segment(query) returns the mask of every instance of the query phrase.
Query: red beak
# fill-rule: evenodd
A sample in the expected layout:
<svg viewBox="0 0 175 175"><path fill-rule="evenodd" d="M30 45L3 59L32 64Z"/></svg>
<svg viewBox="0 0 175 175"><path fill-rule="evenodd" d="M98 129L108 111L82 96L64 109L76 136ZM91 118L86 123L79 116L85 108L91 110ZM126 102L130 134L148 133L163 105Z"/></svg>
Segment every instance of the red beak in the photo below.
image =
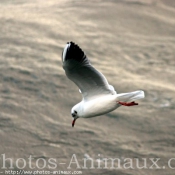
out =
<svg viewBox="0 0 175 175"><path fill-rule="evenodd" d="M77 118L73 118L75 119L72 121L72 127L74 127L75 123L75 122Z"/></svg>

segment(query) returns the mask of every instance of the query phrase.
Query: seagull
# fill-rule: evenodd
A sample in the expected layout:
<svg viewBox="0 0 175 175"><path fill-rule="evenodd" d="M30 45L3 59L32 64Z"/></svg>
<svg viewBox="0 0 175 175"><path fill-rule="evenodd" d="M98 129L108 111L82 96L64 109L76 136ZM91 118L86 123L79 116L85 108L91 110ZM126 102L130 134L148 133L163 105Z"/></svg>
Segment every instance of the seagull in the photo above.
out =
<svg viewBox="0 0 175 175"><path fill-rule="evenodd" d="M63 68L67 77L77 85L79 89L79 91L82 95L82 101L75 105L71 110L71 114L73 118L72 127L74 127L75 121L79 118L89 118L99 116L110 112L116 109L121 106L133 106L139 104L134 102L136 100L144 98L144 91L138 90L133 92L125 93L121 93L117 94L117 93L112 85L108 84L108 82L104 75L97 70L91 65L90 61L82 49L78 45L71 41L67 43L63 50L62 55L62 60Z"/></svg>

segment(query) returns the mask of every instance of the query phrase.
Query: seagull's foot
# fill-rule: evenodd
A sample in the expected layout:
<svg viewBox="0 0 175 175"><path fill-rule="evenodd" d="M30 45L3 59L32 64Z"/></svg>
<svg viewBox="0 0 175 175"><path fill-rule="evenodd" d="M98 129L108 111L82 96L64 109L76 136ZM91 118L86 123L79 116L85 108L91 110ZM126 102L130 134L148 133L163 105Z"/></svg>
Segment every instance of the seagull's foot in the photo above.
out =
<svg viewBox="0 0 175 175"><path fill-rule="evenodd" d="M138 103L133 102L135 101L130 102L126 103L128 102L121 102L119 101L118 103L124 106L131 106L138 105Z"/></svg>

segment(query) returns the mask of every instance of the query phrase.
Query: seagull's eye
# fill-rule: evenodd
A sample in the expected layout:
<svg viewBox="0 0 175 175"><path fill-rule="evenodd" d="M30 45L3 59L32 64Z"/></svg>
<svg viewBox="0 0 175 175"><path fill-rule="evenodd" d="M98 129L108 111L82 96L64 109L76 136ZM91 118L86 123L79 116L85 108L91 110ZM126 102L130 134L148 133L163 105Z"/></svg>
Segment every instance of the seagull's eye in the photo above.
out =
<svg viewBox="0 0 175 175"><path fill-rule="evenodd" d="M77 115L77 111L73 111L76 113Z"/></svg>

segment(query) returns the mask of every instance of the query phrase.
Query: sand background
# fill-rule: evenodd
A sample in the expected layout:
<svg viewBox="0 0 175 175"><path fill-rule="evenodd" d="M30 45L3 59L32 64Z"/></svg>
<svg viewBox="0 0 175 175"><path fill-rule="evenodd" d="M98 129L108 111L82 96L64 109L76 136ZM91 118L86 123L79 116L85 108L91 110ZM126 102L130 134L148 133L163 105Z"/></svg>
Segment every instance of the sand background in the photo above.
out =
<svg viewBox="0 0 175 175"><path fill-rule="evenodd" d="M37 159L42 158L46 160L53 158L58 159L58 170L66 170L71 158L74 153L82 166L82 159L88 155L94 159L108 157L124 159L129 158L161 158L159 166L166 166L169 159L175 156L175 29L175 0L169 0L82 0L51 0L47 1L39 0L0 0L0 7L0 132L0 153L14 159L13 167L17 158L23 158L27 160L30 155L34 156L33 165ZM71 127L72 118L70 114L71 107L81 100L78 89L65 75L61 61L61 53L67 41L73 41L79 44L90 59L92 64L105 75L108 80L115 88L118 93L134 91L140 89L145 91L146 98L138 103L141 105L134 107L122 107L106 115L94 118L77 120L75 128ZM147 170L131 169L126 170L102 169L82 170L84 175L92 174L129 175L174 175L174 170L168 168ZM1 155L0 164L2 168L2 156ZM62 161L67 165L59 165ZM171 165L175 167L175 160Z"/></svg>

